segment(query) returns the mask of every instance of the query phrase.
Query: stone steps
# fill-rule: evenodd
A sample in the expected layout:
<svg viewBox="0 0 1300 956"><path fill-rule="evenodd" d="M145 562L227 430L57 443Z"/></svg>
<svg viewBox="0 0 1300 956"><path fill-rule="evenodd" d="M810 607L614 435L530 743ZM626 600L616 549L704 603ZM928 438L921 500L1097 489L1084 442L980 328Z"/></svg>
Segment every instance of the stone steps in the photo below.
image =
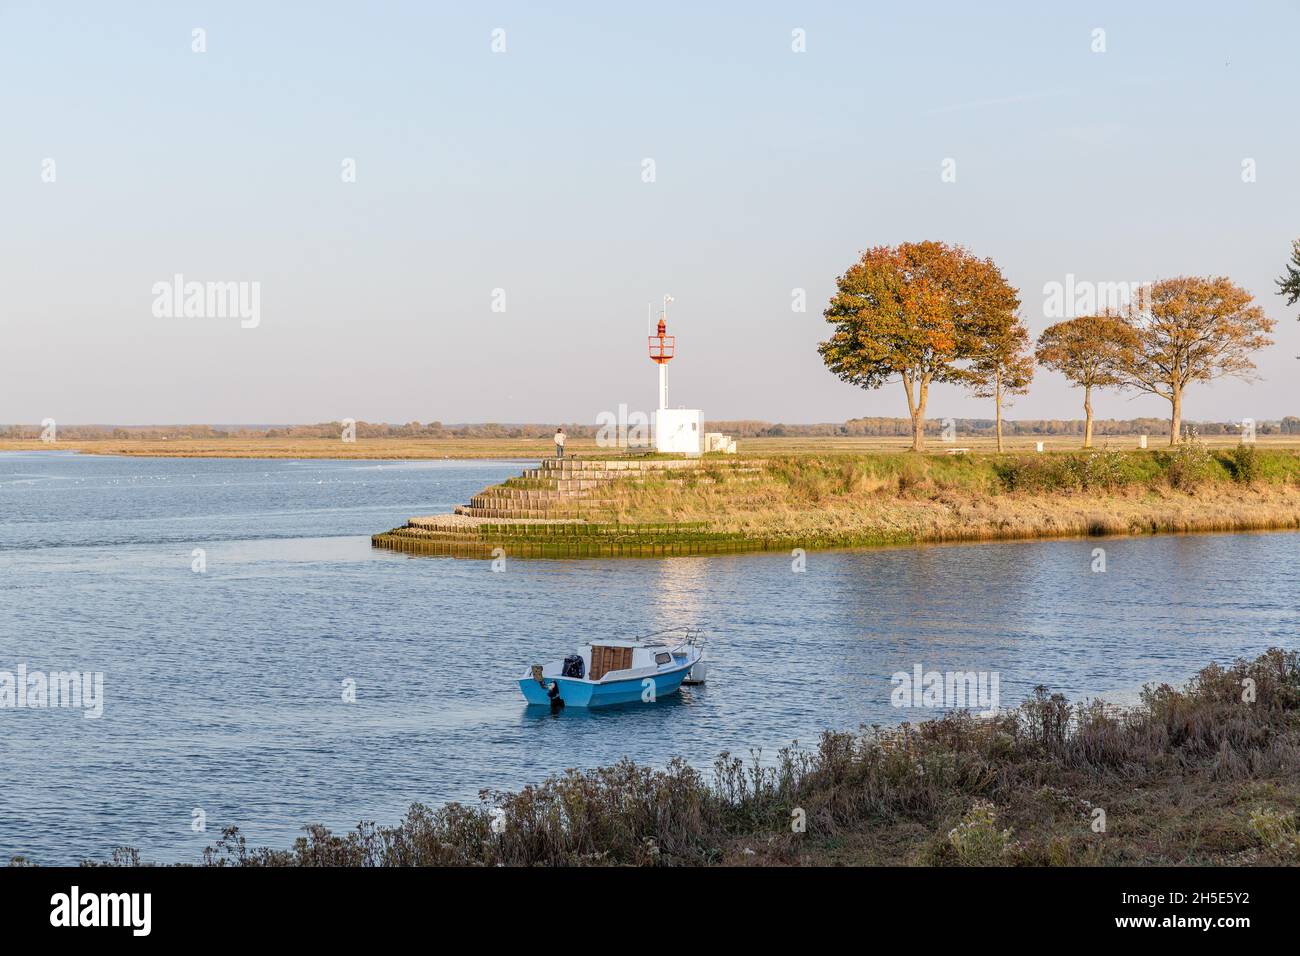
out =
<svg viewBox="0 0 1300 956"><path fill-rule="evenodd" d="M562 488L548 489L514 488L503 486L493 486L485 489L471 499L470 504L477 507L492 507L492 500L517 502L521 501L534 502L543 506L548 502L581 501L589 500L587 492L596 492L600 487L609 488L603 483L594 488L566 489ZM664 485L684 485L688 479L674 478L661 479ZM645 483L630 479L620 484L630 487L641 487ZM701 484L712 484L712 479L705 477L692 479ZM742 476L735 480L745 480Z"/></svg>
<svg viewBox="0 0 1300 956"><path fill-rule="evenodd" d="M470 504L476 506L484 506L480 502L487 502L490 507L492 500L501 501L524 502L528 501L541 503L579 500L583 497L581 493L552 491L511 489L507 488L490 488L472 496Z"/></svg>
<svg viewBox="0 0 1300 956"><path fill-rule="evenodd" d="M502 519L530 519L576 518L585 517L587 512L574 509L561 509L551 508L541 509L519 508L488 508L471 506L458 506L454 509L456 514L472 517ZM609 506L610 502L583 502L589 507Z"/></svg>
<svg viewBox="0 0 1300 956"><path fill-rule="evenodd" d="M473 495L467 506L478 508L495 508L500 507L542 509L572 507L580 504L584 506L600 504L609 505L610 501L606 499L599 500L573 495L540 496L535 494L519 495L503 495L494 493Z"/></svg>
<svg viewBox="0 0 1300 956"><path fill-rule="evenodd" d="M596 473L611 472L676 470L700 468L704 459L567 459L542 459L539 464L540 470L552 473L557 472L591 472Z"/></svg>
<svg viewBox="0 0 1300 956"><path fill-rule="evenodd" d="M602 491L615 481L623 485L640 486L650 482L680 485L692 480L707 482L706 476L693 477L684 473L698 469L707 462L703 459L566 459L542 459L538 467L524 470L521 478L486 488L455 509L455 515L486 519L558 519L582 517L592 509L611 508L613 504ZM707 463L712 467L724 467L739 481L760 470L762 462L747 460L743 463L710 459ZM509 483L517 480L537 487L515 487Z"/></svg>
<svg viewBox="0 0 1300 956"><path fill-rule="evenodd" d="M611 481L619 480L620 476L614 474L598 475L580 478L558 478L546 476L539 473L534 468L524 472L523 478L530 481L539 481L556 490L586 490L599 488L607 484Z"/></svg>

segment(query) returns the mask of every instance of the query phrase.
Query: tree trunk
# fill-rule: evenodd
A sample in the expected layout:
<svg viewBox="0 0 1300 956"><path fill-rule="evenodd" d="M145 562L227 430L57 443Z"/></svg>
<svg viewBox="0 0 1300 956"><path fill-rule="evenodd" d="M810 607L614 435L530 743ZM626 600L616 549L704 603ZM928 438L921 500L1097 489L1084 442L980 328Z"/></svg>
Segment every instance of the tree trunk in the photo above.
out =
<svg viewBox="0 0 1300 956"><path fill-rule="evenodd" d="M997 450L1000 454L1003 450L1002 417L1002 407L1001 376L1000 369L995 370L995 402L996 424Z"/></svg>
<svg viewBox="0 0 1300 956"><path fill-rule="evenodd" d="M1091 385L1086 385L1084 406L1085 412L1085 432L1083 448L1087 449L1092 447L1093 423L1093 411L1090 398L1091 394Z"/></svg>
<svg viewBox="0 0 1300 956"><path fill-rule="evenodd" d="M909 415L912 424L913 440L911 449L914 453L923 451L924 445L924 411L928 390L928 382L924 375L914 381L919 384L919 396L913 391L914 380L909 373L903 373L902 380L907 396Z"/></svg>
<svg viewBox="0 0 1300 956"><path fill-rule="evenodd" d="M912 451L917 451L916 418L916 404L912 380L909 374L905 372L901 376L901 381L904 386L907 399L909 418L912 427L913 437Z"/></svg>
<svg viewBox="0 0 1300 956"><path fill-rule="evenodd" d="M1175 387L1171 393L1172 416L1171 419L1171 434L1170 445L1173 446L1178 443L1181 429L1181 406L1182 400L1181 387Z"/></svg>
<svg viewBox="0 0 1300 956"><path fill-rule="evenodd" d="M923 375L920 380L919 387L919 395L916 407L916 413L914 421L914 435L913 450L917 452L924 452L925 438L924 432L925 420L925 410L928 398L928 387L929 381L927 376Z"/></svg>

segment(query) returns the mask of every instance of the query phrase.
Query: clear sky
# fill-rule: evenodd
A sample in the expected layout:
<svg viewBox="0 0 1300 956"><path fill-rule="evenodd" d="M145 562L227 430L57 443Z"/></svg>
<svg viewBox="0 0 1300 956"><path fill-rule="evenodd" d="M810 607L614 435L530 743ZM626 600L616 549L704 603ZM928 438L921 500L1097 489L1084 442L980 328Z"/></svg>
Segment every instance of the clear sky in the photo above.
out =
<svg viewBox="0 0 1300 956"><path fill-rule="evenodd" d="M1218 420L1300 414L1300 325L1274 289L1300 225L1300 126L1296 121L1300 5L1294 0L1236 3L500 3L0 2L0 422L128 423L361 421L594 421L600 410L655 405L657 373L645 355L646 303L669 292L679 355L670 368L670 403L702 408L707 418L804 422L907 413L901 385L870 393L838 382L815 353L829 328L820 315L837 276L868 246L926 239L960 243L996 261L1019 290L1031 332L1045 328L1043 284L1225 274L1250 290L1279 323L1275 345L1257 358L1262 381L1189 389L1185 416ZM153 286L181 273L187 281L260 283L257 327L233 317L158 317ZM1045 370L1009 416L1080 418L1079 395ZM991 403L940 387L930 415L992 417ZM1100 416L1166 415L1163 400L1101 396ZM806 289L807 312L792 310L792 289ZM193 52L195 28L205 30L206 53ZM955 160L956 182L943 182L944 160ZM1255 182L1243 182L1243 160L1254 160Z"/></svg>

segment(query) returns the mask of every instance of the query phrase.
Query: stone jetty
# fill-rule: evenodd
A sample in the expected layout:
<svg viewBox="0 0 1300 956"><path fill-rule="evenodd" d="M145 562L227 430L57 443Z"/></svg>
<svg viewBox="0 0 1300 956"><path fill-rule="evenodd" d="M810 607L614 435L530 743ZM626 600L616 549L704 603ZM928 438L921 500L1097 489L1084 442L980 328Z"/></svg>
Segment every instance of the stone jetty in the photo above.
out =
<svg viewBox="0 0 1300 956"><path fill-rule="evenodd" d="M699 473L706 459L629 456L598 459L545 459L517 477L484 489L450 514L413 517L403 526L371 537L374 546L408 553L462 557L581 557L689 555L763 549L764 542L742 535L707 531L702 523L632 524L617 521L613 511L614 490L651 483L710 480ZM724 467L738 479L761 469L763 462L729 457L722 461L708 459L709 467Z"/></svg>

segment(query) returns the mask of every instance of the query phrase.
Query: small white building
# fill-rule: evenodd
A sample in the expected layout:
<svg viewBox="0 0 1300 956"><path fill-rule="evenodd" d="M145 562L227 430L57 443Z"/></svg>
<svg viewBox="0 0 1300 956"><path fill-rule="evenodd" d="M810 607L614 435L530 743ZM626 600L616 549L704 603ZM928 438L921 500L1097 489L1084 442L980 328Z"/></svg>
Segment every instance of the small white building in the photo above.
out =
<svg viewBox="0 0 1300 956"><path fill-rule="evenodd" d="M702 411L697 409L676 409L660 408L653 414L652 419L655 451L666 453L683 453L689 455L700 455L702 450Z"/></svg>
<svg viewBox="0 0 1300 956"><path fill-rule="evenodd" d="M704 433L704 444L703 449L704 453L717 452L732 454L736 454L736 442L734 438L722 433Z"/></svg>

